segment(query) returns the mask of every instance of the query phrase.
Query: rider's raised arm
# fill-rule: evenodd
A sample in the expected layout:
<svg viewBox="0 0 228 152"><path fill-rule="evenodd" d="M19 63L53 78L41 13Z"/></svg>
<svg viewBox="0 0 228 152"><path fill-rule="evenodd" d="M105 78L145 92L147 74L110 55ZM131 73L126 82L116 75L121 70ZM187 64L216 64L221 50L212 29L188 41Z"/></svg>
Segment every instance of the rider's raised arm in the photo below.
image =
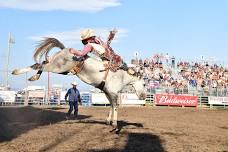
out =
<svg viewBox="0 0 228 152"><path fill-rule="evenodd" d="M71 47L69 51L71 51L69 52L77 56L84 56L91 51L92 51L92 46L90 45L86 45L83 50L80 51L72 48Z"/></svg>

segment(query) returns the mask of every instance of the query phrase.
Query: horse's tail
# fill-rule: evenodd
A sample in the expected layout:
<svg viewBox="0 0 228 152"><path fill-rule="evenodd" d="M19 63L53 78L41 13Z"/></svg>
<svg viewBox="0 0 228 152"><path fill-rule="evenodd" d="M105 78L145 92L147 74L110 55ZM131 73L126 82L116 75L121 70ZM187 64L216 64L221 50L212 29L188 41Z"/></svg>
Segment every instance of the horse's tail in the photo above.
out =
<svg viewBox="0 0 228 152"><path fill-rule="evenodd" d="M39 43L34 53L33 57L36 63L40 63L42 62L41 60L44 55L45 55L45 60L47 61L48 54L52 48L57 47L61 49L64 49L65 47L60 41L55 38L47 38L49 37L46 38Z"/></svg>

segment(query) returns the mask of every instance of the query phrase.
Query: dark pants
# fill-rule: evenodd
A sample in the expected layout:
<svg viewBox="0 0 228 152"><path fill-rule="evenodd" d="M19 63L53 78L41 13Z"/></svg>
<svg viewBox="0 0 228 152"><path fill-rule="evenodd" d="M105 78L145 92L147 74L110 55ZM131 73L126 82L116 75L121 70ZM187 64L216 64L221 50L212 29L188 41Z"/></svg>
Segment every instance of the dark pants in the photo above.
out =
<svg viewBox="0 0 228 152"><path fill-rule="evenodd" d="M70 116L70 115L74 108L74 116L77 116L78 114L78 103L76 102L71 102L70 100L69 105L70 107L68 111L68 116Z"/></svg>

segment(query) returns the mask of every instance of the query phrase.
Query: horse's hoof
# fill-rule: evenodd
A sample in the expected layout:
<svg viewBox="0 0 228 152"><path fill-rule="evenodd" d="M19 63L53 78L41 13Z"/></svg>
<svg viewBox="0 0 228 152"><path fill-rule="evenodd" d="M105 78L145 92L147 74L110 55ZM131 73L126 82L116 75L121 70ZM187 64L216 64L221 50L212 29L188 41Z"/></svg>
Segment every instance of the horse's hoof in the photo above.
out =
<svg viewBox="0 0 228 152"><path fill-rule="evenodd" d="M108 125L112 125L112 121L106 120L106 124Z"/></svg>
<svg viewBox="0 0 228 152"><path fill-rule="evenodd" d="M13 75L19 75L20 73L18 69L14 70L12 72Z"/></svg>
<svg viewBox="0 0 228 152"><path fill-rule="evenodd" d="M113 121L112 124L113 127L116 128L117 128L117 121Z"/></svg>
<svg viewBox="0 0 228 152"><path fill-rule="evenodd" d="M38 80L40 76L39 75L35 75L31 77L27 80L31 81L34 81Z"/></svg>

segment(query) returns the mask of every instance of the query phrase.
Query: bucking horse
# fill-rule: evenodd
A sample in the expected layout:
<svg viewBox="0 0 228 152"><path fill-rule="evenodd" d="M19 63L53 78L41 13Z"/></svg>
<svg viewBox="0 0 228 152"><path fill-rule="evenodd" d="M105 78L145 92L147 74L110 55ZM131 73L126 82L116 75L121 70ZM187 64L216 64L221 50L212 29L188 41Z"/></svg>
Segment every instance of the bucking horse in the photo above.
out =
<svg viewBox="0 0 228 152"><path fill-rule="evenodd" d="M32 81L38 80L42 72L50 72L60 74L65 74L72 73L86 83L95 87L97 87L102 90L105 94L110 103L110 110L107 118L106 123L117 127L117 117L118 103L120 93L123 88L127 85L132 85L139 99L145 99L146 93L144 85L144 81L139 77L130 74L126 71L122 69L118 69L117 71L111 71L105 66L105 62L107 66L108 61L103 61L98 58L91 56L87 55L82 58L78 58L71 53L69 48L65 48L65 47L60 41L55 38L45 38L37 47L35 51L33 56L36 63L28 67L19 69L15 69L11 74L17 75L22 74L28 72L32 70L36 70L39 72L35 75L28 79ZM55 47L61 49L53 55L48 58L48 53ZM78 70L75 73L75 68L76 66ZM44 61L37 61L40 60L43 58ZM105 81L103 80L105 76Z"/></svg>

